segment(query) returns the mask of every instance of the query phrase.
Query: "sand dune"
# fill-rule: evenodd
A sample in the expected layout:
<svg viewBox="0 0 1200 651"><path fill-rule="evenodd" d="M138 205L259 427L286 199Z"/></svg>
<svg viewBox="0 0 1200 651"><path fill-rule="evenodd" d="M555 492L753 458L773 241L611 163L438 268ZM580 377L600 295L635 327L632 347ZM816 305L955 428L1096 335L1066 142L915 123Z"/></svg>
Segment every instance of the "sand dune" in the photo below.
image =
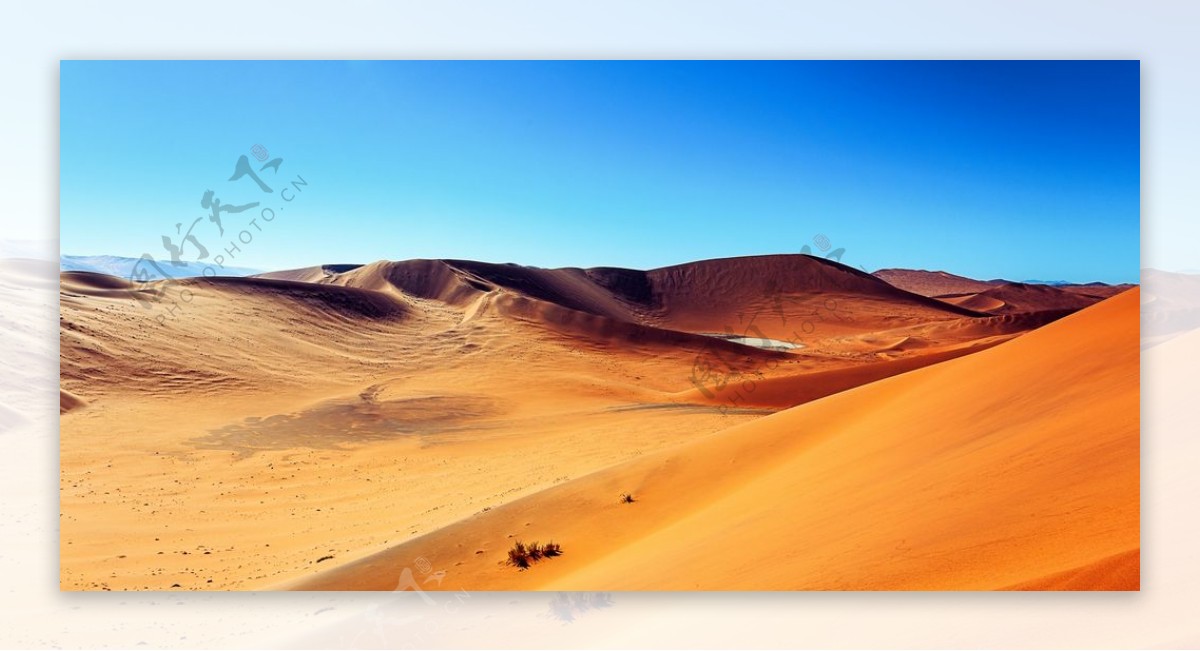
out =
<svg viewBox="0 0 1200 651"><path fill-rule="evenodd" d="M999 314L1053 310L1077 310L1130 289L1133 285L1110 285L1098 282L1082 284L1043 284L1033 281L1026 283L997 280L982 281L938 271L899 269L882 269L872 274L901 289L980 312Z"/></svg>
<svg viewBox="0 0 1200 651"><path fill-rule="evenodd" d="M408 558L423 557L449 570L440 589L987 589L1064 586L1074 589L1133 589L1137 584L1132 564L1138 548L1138 290L1132 290L1020 338L979 353L869 384L576 480L465 520L380 553L291 585L301 589L394 589L398 570ZM504 550L517 539L559 541L566 553L521 572L503 564ZM634 493L636 502L624 505L615 499L622 490Z"/></svg>
<svg viewBox="0 0 1200 651"><path fill-rule="evenodd" d="M65 413L72 410L86 405L86 402L77 396L65 390L60 390L60 414Z"/></svg>
<svg viewBox="0 0 1200 651"><path fill-rule="evenodd" d="M53 375L45 362L54 356L53 342L45 339L40 328L56 319L57 311L53 290L58 278L57 265L52 261L30 258L0 258L0 327L7 342L9 352L0 359L0 436L29 421L31 415L53 417L44 413L54 389Z"/></svg>
<svg viewBox="0 0 1200 651"><path fill-rule="evenodd" d="M995 314L1026 313L1053 310L1078 310L1103 300L1102 296L1091 295L1054 286L1019 283L1005 283L980 292L964 295L952 295L939 297L944 301L973 310Z"/></svg>
<svg viewBox="0 0 1200 651"><path fill-rule="evenodd" d="M820 320L827 329L838 331L876 330L881 322L920 321L979 315L973 311L948 307L943 303L901 290L853 268L820 258L800 255L764 256L698 262L654 270L647 273L657 294L662 296L663 319L672 328L693 331L718 332L727 324L748 321L751 315L757 315L754 325L769 337L783 339L796 330L794 324L804 318Z"/></svg>
<svg viewBox="0 0 1200 651"><path fill-rule="evenodd" d="M798 587L860 586L886 538L907 533L902 517L877 513L885 489L899 491L889 510L945 520L946 548L913 534L935 557L965 553L950 543L992 548L963 516L937 510L965 495L964 507L1003 514L1004 479L1044 480L1032 461L1060 471L1061 462L1020 452L1043 445L1067 459L1082 446L1075 429L1058 444L1030 435L1056 425L1096 427L1092 440L1114 446L1100 478L1065 487L1047 478L1047 495L1088 503L1083 515L1124 502L1110 487L1125 484L1123 424L1128 401L1123 347L1104 353L1079 347L1129 320L1126 294L1064 319L1072 308L991 315L908 292L842 265L806 256L761 256L705 261L647 271L607 268L553 270L455 260L421 260L313 267L244 278L202 278L141 284L93 273L61 273L61 584L64 589L255 589L281 586L392 589L416 553L447 574L443 588L579 586L642 558L642 539L662 548L661 569L634 567L646 580L603 580L591 587L728 587ZM1075 555L1056 552L1034 563L1015 542L1010 569L985 576L913 565L911 577L882 576L871 586L1011 587L1023 582L1078 583L1057 576L1137 546L1135 526L1119 550L1098 538ZM749 545L746 554L771 572L724 569L696 580L718 548L694 543L719 514L754 536L791 538L817 550L803 562L771 541ZM517 537L562 542L567 552L524 573L496 564ZM1086 537L1090 519L1074 515L1061 522L1034 505L1025 536L1052 546L1064 530ZM863 564L842 581L807 565L821 559L843 569L853 556ZM785 522L820 522L828 542L786 529ZM1094 389L1111 406L1076 408L1082 388ZM824 494L836 486L846 494L813 500L776 499L769 495ZM792 350L768 350L752 344L764 337L797 343ZM970 452L972 435L1010 456ZM958 463L994 479L969 487ZM751 508L758 499L787 516L777 522ZM867 521L888 523L872 535L852 529ZM839 517L840 509L866 509L867 519ZM670 545L658 539L676 525L683 536ZM1066 414L1050 418L1048 402L1058 397ZM621 492L635 493L635 504L617 503ZM896 483L866 481L875 471ZM1021 529L1002 517L1003 532ZM949 536L955 521L968 533Z"/></svg>
<svg viewBox="0 0 1200 651"><path fill-rule="evenodd" d="M787 338L804 319L818 319L839 330L871 330L881 319L918 321L980 315L976 311L962 309L896 288L876 278L839 263L804 255L773 255L701 261L646 271L611 268L580 269L576 268L548 269L457 260L379 261L345 273L321 276L316 281L381 291L388 289L408 295L459 305L468 304L480 296L499 291L611 319L694 333L721 333L753 326L771 337ZM312 269L261 276L315 277Z"/></svg>
<svg viewBox="0 0 1200 651"><path fill-rule="evenodd" d="M1124 292L1136 286L1132 284L1123 284L1111 285L1103 283L1088 283L1084 284L1077 284L1059 285L1058 288L1068 292L1089 296L1102 299L1111 297Z"/></svg>
<svg viewBox="0 0 1200 651"><path fill-rule="evenodd" d="M898 288L928 297L938 297L948 295L977 293L989 289L995 285L997 281L981 281L940 271L933 271L902 269L882 269L871 274Z"/></svg>
<svg viewBox="0 0 1200 651"><path fill-rule="evenodd" d="M358 264L329 264L290 270L254 274L253 277L258 278L318 283L332 278L339 274L345 273L363 266Z"/></svg>
<svg viewBox="0 0 1200 651"><path fill-rule="evenodd" d="M995 314L1005 310L1010 306L1005 301L995 296L984 293L972 293L970 294L941 296L940 299L948 303L976 310Z"/></svg>

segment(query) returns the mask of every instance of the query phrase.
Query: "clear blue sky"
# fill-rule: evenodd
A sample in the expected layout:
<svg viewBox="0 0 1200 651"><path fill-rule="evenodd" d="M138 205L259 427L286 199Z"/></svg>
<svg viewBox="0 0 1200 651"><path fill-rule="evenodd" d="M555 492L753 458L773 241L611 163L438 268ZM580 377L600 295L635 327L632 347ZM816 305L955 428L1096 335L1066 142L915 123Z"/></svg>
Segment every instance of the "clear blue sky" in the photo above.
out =
<svg viewBox="0 0 1200 651"><path fill-rule="evenodd" d="M383 259L461 258L542 266L616 266L650 268L699 259L799 251L823 233L853 266L939 269L979 278L1136 282L1139 268L1139 63L1129 62L97 62L69 61L61 65L61 247L63 253L169 257L160 238L205 217L191 232L216 256L265 207L284 210L226 263L264 269ZM260 207L222 215L223 238L200 201L208 189L227 206L260 201ZM248 177L228 182L242 154L274 193L262 193ZM266 169L250 153L256 143L283 160L277 171ZM279 193L297 174L309 183L289 204ZM195 260L196 248L183 246L183 259Z"/></svg>

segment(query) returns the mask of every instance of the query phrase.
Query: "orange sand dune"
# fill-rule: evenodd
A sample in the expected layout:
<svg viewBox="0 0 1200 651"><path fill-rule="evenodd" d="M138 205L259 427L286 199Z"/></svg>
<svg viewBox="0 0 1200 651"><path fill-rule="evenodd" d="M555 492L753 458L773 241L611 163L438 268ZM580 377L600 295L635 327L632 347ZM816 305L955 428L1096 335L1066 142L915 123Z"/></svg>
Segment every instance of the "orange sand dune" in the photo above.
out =
<svg viewBox="0 0 1200 651"><path fill-rule="evenodd" d="M1069 291L1059 287L1021 283L1005 283L980 292L964 295L951 295L939 297L946 302L977 311L998 314L1022 313L1055 310L1075 310L1084 308L1101 300L1106 297L1075 291Z"/></svg>
<svg viewBox="0 0 1200 651"><path fill-rule="evenodd" d="M664 296L662 318L671 328L699 332L724 332L728 325L737 333L745 332L751 321L767 337L782 339L794 334L803 321L809 321L829 332L858 332L876 330L887 324L897 325L965 316L979 316L977 312L947 306L943 303L898 289L868 274L835 262L805 255L775 255L704 261L647 271L656 295Z"/></svg>
<svg viewBox="0 0 1200 651"><path fill-rule="evenodd" d="M871 383L603 470L473 516L361 560L319 572L289 586L302 589L395 589L403 568L418 556L447 571L443 581L425 589L977 589L1066 584L1083 589L1129 589L1133 586L1128 555L1139 543L1138 328L1139 292L1135 289L991 349ZM505 550L517 539L560 542L565 553L522 571L504 565ZM616 499L622 491L636 496L631 505Z"/></svg>
<svg viewBox="0 0 1200 651"><path fill-rule="evenodd" d="M957 305L961 305L982 311L993 312L1003 307L1003 302L998 299L981 300L974 306L965 303L975 295L1008 285L1043 288L1100 299L1108 298L1132 288L1131 284L1110 285L1097 282L1081 284L1059 284L1017 283L1000 279L981 281L940 271L932 271L901 269L882 269L871 274L894 286L920 295L942 299ZM1052 297L1057 292L1049 292ZM1046 301L1045 296L1040 301Z"/></svg>
<svg viewBox="0 0 1200 651"><path fill-rule="evenodd" d="M1110 285L1102 283L1088 283L1086 284L1076 284L1062 285L1056 286L1060 289L1072 293L1080 294L1101 299L1108 298L1124 292L1136 286L1133 284L1124 284Z"/></svg>
<svg viewBox="0 0 1200 651"><path fill-rule="evenodd" d="M882 269L871 274L898 288L928 297L938 297L946 295L979 293L994 286L999 281L981 281L940 271L933 271L902 269Z"/></svg>
<svg viewBox="0 0 1200 651"><path fill-rule="evenodd" d="M940 299L948 303L980 311L992 313L999 313L1009 306L1006 302L996 297L985 294L977 293L970 294L942 296Z"/></svg>

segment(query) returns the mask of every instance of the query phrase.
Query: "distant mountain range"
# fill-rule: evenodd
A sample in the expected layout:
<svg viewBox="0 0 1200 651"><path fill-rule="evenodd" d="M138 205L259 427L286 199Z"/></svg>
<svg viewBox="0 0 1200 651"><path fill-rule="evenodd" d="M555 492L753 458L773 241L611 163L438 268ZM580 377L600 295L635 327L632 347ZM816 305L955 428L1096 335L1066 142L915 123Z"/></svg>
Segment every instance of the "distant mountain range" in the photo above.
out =
<svg viewBox="0 0 1200 651"><path fill-rule="evenodd" d="M1022 283L1027 284L1033 284L1055 286L1080 285L1093 285L1097 286L1101 285L1105 285L1105 283L1094 282L1088 283L1073 283L1068 281L1058 280L1038 280L1035 279L1031 280L1023 280Z"/></svg>
<svg viewBox="0 0 1200 651"><path fill-rule="evenodd" d="M100 273L123 278L130 278L139 259L125 257L104 255L92 256L77 256L61 255L60 260L60 271L80 271ZM181 266L177 266L168 260L159 260L158 265L164 272L174 278L195 277L204 275L204 269L214 265L198 262L183 262ZM236 277L253 275L262 272L254 269L226 266L217 268L219 275ZM139 279L150 280L162 279L164 276L157 271L153 265L142 264L145 276L139 274Z"/></svg>

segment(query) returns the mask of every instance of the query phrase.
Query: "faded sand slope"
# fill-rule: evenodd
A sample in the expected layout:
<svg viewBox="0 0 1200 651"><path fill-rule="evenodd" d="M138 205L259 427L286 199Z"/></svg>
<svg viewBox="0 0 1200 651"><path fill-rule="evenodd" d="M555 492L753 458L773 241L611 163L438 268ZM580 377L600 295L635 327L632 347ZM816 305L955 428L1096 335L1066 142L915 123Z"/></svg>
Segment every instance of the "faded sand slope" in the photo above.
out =
<svg viewBox="0 0 1200 651"><path fill-rule="evenodd" d="M1154 269L1142 269L1142 279L1145 287L1142 294L1143 308L1143 348L1150 348L1178 336L1200 328L1200 274L1173 273Z"/></svg>
<svg viewBox="0 0 1200 651"><path fill-rule="evenodd" d="M1061 586L1076 589L1137 589L1139 536L1138 293L1135 289L989 350L863 386L555 487L292 586L307 589L394 589L400 567L421 555L449 571L441 589L984 589ZM566 553L521 572L503 565L504 552L515 538L558 541ZM619 491L634 492L635 504L617 504Z"/></svg>

